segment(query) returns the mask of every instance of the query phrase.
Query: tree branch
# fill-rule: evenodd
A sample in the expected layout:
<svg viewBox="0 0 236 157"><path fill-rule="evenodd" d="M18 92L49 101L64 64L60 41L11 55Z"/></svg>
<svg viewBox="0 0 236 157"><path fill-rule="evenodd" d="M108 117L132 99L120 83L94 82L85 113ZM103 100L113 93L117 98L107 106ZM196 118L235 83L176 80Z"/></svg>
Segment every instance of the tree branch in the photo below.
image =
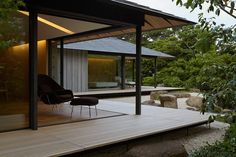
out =
<svg viewBox="0 0 236 157"><path fill-rule="evenodd" d="M223 6L219 5L220 9L222 10L229 15L236 19L236 15L231 14L230 12L226 10Z"/></svg>
<svg viewBox="0 0 236 157"><path fill-rule="evenodd" d="M231 9L232 9L231 7L227 5L222 4L218 6L222 6L224 8L225 7ZM236 9L234 9L232 10L236 11Z"/></svg>

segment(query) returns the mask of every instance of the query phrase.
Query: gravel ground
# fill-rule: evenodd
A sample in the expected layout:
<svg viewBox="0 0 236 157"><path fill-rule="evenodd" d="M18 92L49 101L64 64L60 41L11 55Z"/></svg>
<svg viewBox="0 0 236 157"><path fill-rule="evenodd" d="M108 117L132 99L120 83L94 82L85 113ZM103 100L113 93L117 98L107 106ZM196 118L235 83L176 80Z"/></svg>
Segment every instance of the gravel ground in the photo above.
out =
<svg viewBox="0 0 236 157"><path fill-rule="evenodd" d="M216 122L211 123L211 125L210 129L207 128L203 126L195 127L190 129L189 132L190 132L189 135L180 139L181 143L183 143L183 144L185 148L188 153L208 144L212 144L216 142L216 141L220 141L223 140L223 137L225 133L225 128L226 130L229 126L228 124L215 121Z"/></svg>
<svg viewBox="0 0 236 157"><path fill-rule="evenodd" d="M108 100L120 102L133 103L135 103L135 97L122 97L118 98L110 98L106 100ZM186 104L186 100L189 98L178 98L177 101L179 110L180 109L187 109L188 106ZM142 96L141 100L142 102L150 100L150 96L148 95L146 96ZM198 94L200 93L190 93L192 97L193 96L202 96ZM160 101L159 100L155 100L155 102L160 104Z"/></svg>
<svg viewBox="0 0 236 157"><path fill-rule="evenodd" d="M228 124L215 121L216 122L211 123L210 128L209 130L208 126L204 125L192 128L189 129L189 133L187 137L185 132L183 135L183 131L181 132L176 132L172 133L167 137L170 139L175 139L180 140L180 141L184 146L187 152L189 153L205 145L214 143L218 140L222 140L225 133L225 129L229 127L229 125ZM124 97L120 98L111 98L107 100L130 103L135 103L135 97ZM178 98L177 100L179 109L186 109L187 107L186 102L187 98ZM150 96L142 96L142 102L149 100L150 100ZM193 96L199 96L199 94L197 93L189 93ZM158 101L156 101L156 103L161 103Z"/></svg>

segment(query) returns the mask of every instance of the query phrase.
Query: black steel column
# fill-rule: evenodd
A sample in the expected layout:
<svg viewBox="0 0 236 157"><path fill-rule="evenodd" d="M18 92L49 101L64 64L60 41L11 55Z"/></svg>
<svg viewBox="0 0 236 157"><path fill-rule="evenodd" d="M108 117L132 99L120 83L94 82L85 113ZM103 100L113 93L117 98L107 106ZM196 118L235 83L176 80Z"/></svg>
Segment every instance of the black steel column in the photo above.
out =
<svg viewBox="0 0 236 157"><path fill-rule="evenodd" d="M37 107L37 78L38 70L37 66L38 62L37 51L37 12L34 11L30 9L29 12L29 105L30 113L29 120L30 128L34 130L37 130L38 126L38 122Z"/></svg>
<svg viewBox="0 0 236 157"><path fill-rule="evenodd" d="M136 26L136 115L141 115L141 43L142 33L141 26Z"/></svg>
<svg viewBox="0 0 236 157"><path fill-rule="evenodd" d="M156 73L157 71L157 57L155 57L154 64L154 86L156 89L157 85Z"/></svg>
<svg viewBox="0 0 236 157"><path fill-rule="evenodd" d="M63 88L64 84L64 40L62 37L60 40L60 84Z"/></svg>
<svg viewBox="0 0 236 157"><path fill-rule="evenodd" d="M123 54L121 57L121 89L125 89L125 57Z"/></svg>

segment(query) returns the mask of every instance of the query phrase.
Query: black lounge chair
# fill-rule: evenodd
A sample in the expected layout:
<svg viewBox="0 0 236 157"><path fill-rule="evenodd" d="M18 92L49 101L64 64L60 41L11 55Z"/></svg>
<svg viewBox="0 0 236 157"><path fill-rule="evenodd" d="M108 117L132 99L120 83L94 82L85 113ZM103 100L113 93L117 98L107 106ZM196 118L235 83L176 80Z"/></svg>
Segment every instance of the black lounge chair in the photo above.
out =
<svg viewBox="0 0 236 157"><path fill-rule="evenodd" d="M81 106L81 115L82 113L82 106L89 106L89 115L91 118L91 113L90 106L95 106L96 116L97 114L97 110L96 106L98 103L98 99L94 97L80 97L74 98L73 92L71 90L67 90L60 86L58 83L48 76L43 74L39 74L38 77L38 95L41 100L42 101L46 104L51 105L57 105L61 103L68 102L70 101L70 105L72 106L71 117L72 119L73 107L79 105Z"/></svg>
<svg viewBox="0 0 236 157"><path fill-rule="evenodd" d="M51 78L48 76L43 74L39 74L38 77L38 95L42 102L49 105L56 105L62 103L71 101L74 98L73 93L71 90L67 90L62 87L56 82Z"/></svg>

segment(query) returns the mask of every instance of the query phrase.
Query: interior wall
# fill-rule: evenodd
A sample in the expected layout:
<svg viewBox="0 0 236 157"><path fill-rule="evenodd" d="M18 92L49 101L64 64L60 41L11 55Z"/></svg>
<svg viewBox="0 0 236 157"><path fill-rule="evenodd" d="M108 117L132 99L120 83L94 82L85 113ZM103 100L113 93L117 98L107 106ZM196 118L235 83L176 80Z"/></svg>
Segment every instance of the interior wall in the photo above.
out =
<svg viewBox="0 0 236 157"><path fill-rule="evenodd" d="M23 45L14 46L9 48L5 53L1 53L0 63L8 65L5 74L6 76L10 76L12 77L8 77L8 90L11 91L15 91L9 94L12 96L12 99L20 97L21 98L28 99L28 95L29 81L28 77L29 69L29 65L28 57L29 59L28 53L29 45L27 44L21 44ZM38 42L38 72L43 74L47 74L47 60L46 41L44 40ZM17 85L17 89L16 91L16 87Z"/></svg>
<svg viewBox="0 0 236 157"><path fill-rule="evenodd" d="M47 74L48 72L47 68L48 66L47 60L48 62L47 55L48 57L47 52L47 47L46 40L41 40L43 41L39 41L38 44L38 73L41 74Z"/></svg>
<svg viewBox="0 0 236 157"><path fill-rule="evenodd" d="M89 58L88 61L88 68L89 82L114 82L118 80L116 80L117 72L117 60L112 58Z"/></svg>

